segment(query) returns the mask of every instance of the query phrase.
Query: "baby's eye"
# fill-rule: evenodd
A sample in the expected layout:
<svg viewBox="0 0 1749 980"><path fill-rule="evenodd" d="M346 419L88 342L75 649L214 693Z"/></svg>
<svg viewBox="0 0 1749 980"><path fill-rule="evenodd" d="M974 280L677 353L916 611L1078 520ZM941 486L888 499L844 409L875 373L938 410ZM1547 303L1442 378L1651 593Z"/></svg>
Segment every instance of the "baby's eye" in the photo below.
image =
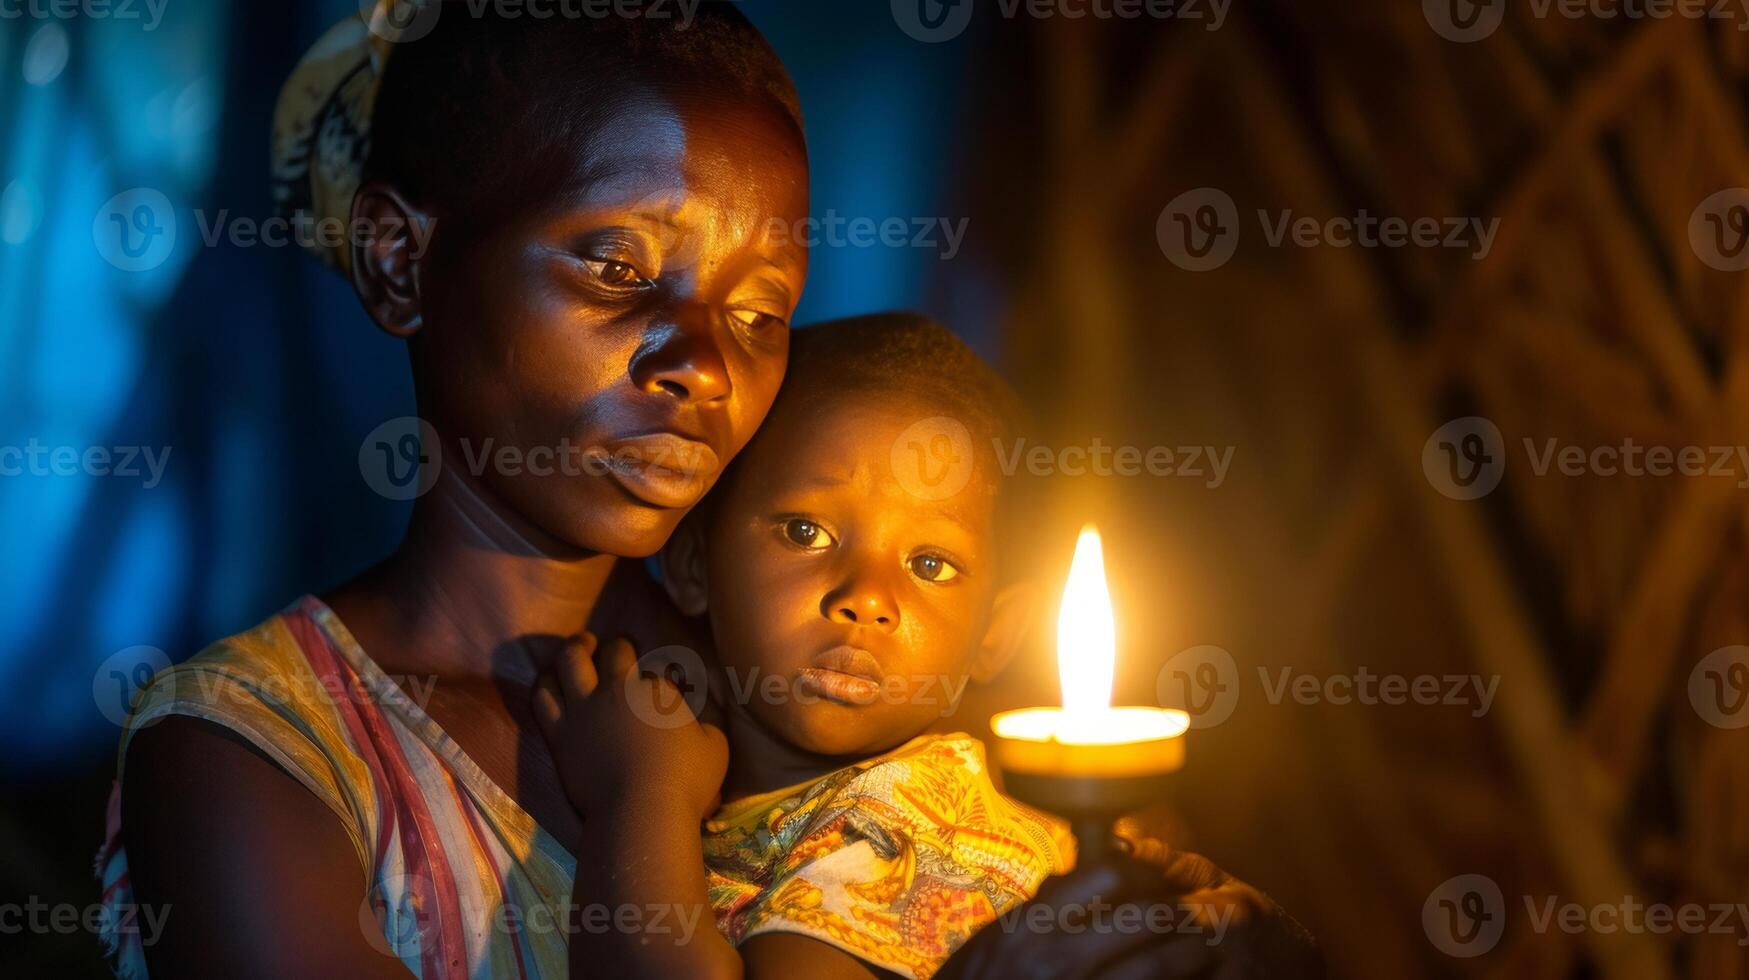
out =
<svg viewBox="0 0 1749 980"><path fill-rule="evenodd" d="M623 261L601 259L585 260L584 264L596 279L608 286L625 289L640 289L649 287L654 284L635 267Z"/></svg>
<svg viewBox="0 0 1749 980"><path fill-rule="evenodd" d="M912 572L926 581L940 583L954 580L961 575L960 569L949 561L937 555L919 555L911 559L909 563Z"/></svg>
<svg viewBox="0 0 1749 980"><path fill-rule="evenodd" d="M783 527L785 535L791 542L807 550L814 551L824 550L836 542L831 534L819 525L811 521L797 518L786 521Z"/></svg>

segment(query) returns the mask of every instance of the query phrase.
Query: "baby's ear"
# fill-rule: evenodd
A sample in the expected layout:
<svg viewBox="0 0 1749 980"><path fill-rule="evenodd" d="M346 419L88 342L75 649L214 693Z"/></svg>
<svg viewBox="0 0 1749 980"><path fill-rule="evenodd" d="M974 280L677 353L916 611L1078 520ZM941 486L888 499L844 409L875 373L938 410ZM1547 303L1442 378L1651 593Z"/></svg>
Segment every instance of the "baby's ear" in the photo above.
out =
<svg viewBox="0 0 1749 980"><path fill-rule="evenodd" d="M658 555L658 563L664 587L671 600L683 615L693 617L703 615L708 607L704 540L701 523L693 520L683 520Z"/></svg>
<svg viewBox="0 0 1749 980"><path fill-rule="evenodd" d="M990 683L1015 656L1034 623L1036 610L1040 607L1043 596L1038 584L1030 580L1023 580L1003 587L994 599L986 632L971 669L972 679L980 684Z"/></svg>

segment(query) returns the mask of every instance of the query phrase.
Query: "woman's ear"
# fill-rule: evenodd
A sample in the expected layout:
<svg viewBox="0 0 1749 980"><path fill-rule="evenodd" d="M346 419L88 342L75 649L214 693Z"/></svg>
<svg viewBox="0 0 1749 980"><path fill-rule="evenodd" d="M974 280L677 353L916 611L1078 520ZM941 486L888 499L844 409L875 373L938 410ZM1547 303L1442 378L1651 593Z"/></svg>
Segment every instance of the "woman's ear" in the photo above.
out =
<svg viewBox="0 0 1749 980"><path fill-rule="evenodd" d="M987 684L1000 674L1013 658L1031 629L1042 598L1042 591L1035 582L1024 580L1003 587L994 599L986 632L971 668L971 678L979 684Z"/></svg>
<svg viewBox="0 0 1749 980"><path fill-rule="evenodd" d="M673 603L684 616L693 617L704 615L708 607L704 540L699 521L683 520L658 555L658 563L664 587Z"/></svg>
<svg viewBox="0 0 1749 980"><path fill-rule="evenodd" d="M411 337L423 324L420 283L434 219L405 199L397 189L380 181L370 181L360 187L355 195L347 233L352 283L366 310L383 330L397 337Z"/></svg>

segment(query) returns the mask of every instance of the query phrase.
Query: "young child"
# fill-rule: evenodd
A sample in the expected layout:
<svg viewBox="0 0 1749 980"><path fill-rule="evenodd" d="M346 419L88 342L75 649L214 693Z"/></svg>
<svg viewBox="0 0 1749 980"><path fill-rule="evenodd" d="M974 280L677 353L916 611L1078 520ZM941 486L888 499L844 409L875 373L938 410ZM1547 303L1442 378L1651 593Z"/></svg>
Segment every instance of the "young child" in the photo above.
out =
<svg viewBox="0 0 1749 980"><path fill-rule="evenodd" d="M967 680L990 680L1013 654L1032 610L1027 591L1004 573L1001 478L991 446L1014 428L1012 398L994 373L945 329L919 317L882 314L797 331L788 373L772 413L711 496L684 524L663 554L664 580L684 613L707 616L716 647L715 700L722 705L729 749L724 781L721 743L710 726L653 724L635 706L668 682L640 676L629 646L609 646L595 664L571 657L565 690L536 697L567 784L588 821L578 881L616 908L713 908L720 933L702 930L687 943L618 929L573 935L573 962L662 975L891 973L928 978L972 934L1073 864L1074 843L1063 825L997 793L987 772L983 745L965 734L924 734L952 710ZM566 744L623 748L576 759ZM720 782L725 805L709 814Z"/></svg>

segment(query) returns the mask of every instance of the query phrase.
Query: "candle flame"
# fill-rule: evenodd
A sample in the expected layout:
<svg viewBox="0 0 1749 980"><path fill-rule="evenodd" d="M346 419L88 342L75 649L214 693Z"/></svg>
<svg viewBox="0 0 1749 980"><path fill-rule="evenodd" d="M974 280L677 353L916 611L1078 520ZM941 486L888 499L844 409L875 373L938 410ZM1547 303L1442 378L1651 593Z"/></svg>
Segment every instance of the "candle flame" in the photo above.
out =
<svg viewBox="0 0 1749 980"><path fill-rule="evenodd" d="M1115 657L1115 625L1104 566L1101 536L1092 523L1081 528L1059 612L1057 644L1059 673L1065 714L1086 717L1103 712L1110 707Z"/></svg>

